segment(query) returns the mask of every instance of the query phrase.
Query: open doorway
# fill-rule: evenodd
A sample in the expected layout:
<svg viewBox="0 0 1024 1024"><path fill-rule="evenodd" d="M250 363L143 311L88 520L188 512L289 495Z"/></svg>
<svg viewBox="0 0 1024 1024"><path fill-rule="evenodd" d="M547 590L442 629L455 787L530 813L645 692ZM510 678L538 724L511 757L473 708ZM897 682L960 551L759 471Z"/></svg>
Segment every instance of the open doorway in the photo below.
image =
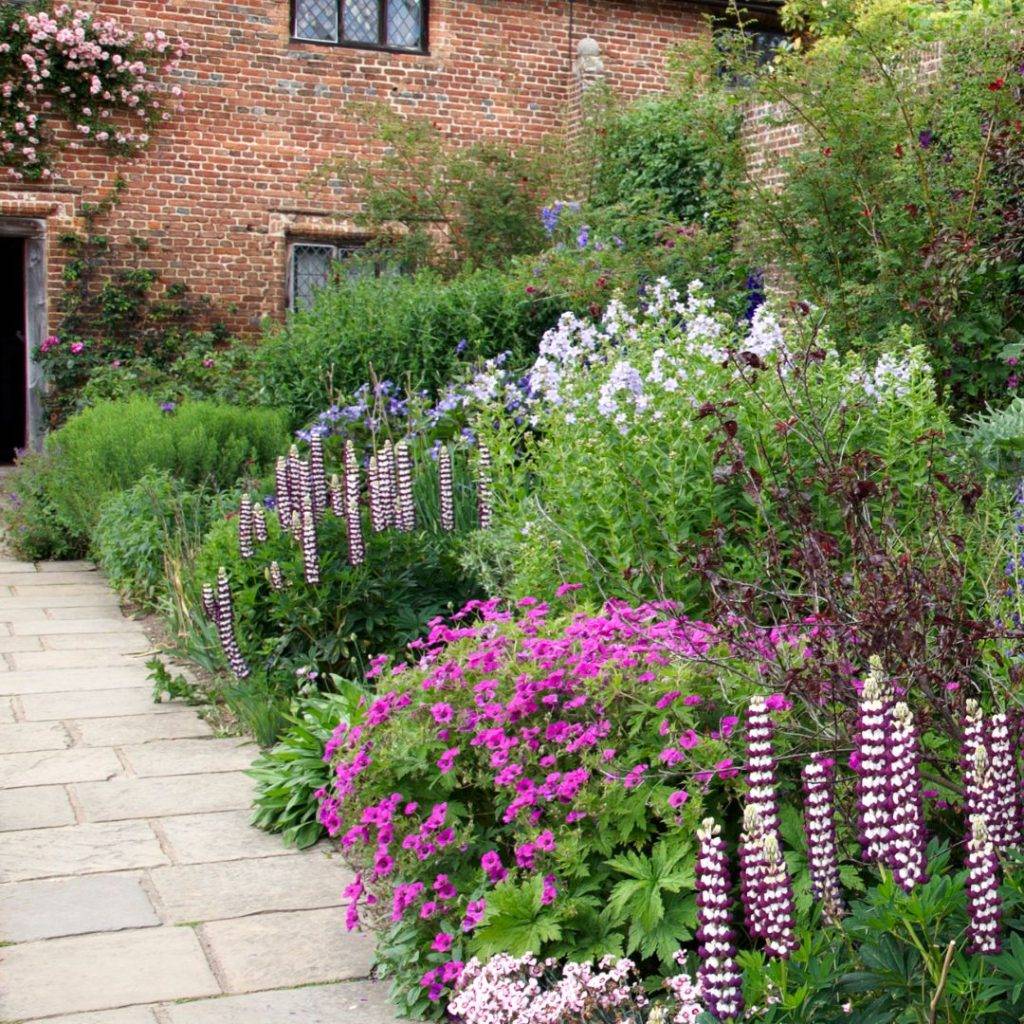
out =
<svg viewBox="0 0 1024 1024"><path fill-rule="evenodd" d="M26 448L28 441L28 358L26 308L26 239L22 237L0 237L0 465L13 463L16 449Z"/></svg>

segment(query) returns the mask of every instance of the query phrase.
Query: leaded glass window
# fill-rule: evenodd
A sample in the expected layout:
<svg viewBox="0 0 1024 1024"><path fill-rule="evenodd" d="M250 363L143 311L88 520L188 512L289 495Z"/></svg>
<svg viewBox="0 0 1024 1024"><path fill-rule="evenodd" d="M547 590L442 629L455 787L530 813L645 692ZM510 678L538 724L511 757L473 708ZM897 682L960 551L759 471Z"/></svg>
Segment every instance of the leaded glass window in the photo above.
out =
<svg viewBox="0 0 1024 1024"><path fill-rule="evenodd" d="M288 274L288 304L291 309L305 308L312 303L318 290L333 281L345 279L353 281L369 277L389 276L403 272L403 267L388 258L386 253L366 258L352 258L364 253L364 239L350 239L339 243L295 241L290 246Z"/></svg>
<svg viewBox="0 0 1024 1024"><path fill-rule="evenodd" d="M293 37L300 40L348 45L424 51L426 46L427 0L294 0Z"/></svg>

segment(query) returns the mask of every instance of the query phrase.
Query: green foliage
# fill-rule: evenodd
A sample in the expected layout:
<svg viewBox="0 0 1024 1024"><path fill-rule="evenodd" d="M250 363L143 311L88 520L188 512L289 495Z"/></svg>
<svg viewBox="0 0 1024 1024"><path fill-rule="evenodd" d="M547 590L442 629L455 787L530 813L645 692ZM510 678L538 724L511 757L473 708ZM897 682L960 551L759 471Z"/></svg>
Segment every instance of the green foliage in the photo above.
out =
<svg viewBox="0 0 1024 1024"><path fill-rule="evenodd" d="M965 444L973 452L990 468L1004 479L1016 482L1024 475L1024 397L1015 396L1007 406L999 409L988 407L985 412L968 418L966 426Z"/></svg>
<svg viewBox="0 0 1024 1024"><path fill-rule="evenodd" d="M91 536L91 549L111 584L121 593L146 608L154 608L165 594L167 585L166 560L168 554L190 538L193 544L203 535L214 517L223 516L225 509L236 502L234 493L207 492L202 488L191 490L164 470L145 473L135 484L113 494L104 501Z"/></svg>
<svg viewBox="0 0 1024 1024"><path fill-rule="evenodd" d="M367 198L360 219L371 237L370 251L402 266L414 268L430 266L447 276L466 269L504 266L514 255L538 251L546 240L536 212L551 189L559 164L540 147L514 149L503 142L487 141L466 145L449 140L429 119L405 117L382 104L353 109L370 131L374 155L366 160L347 155L328 162L316 177L357 190Z"/></svg>
<svg viewBox="0 0 1024 1024"><path fill-rule="evenodd" d="M1021 143L1020 46L1013 3L935 5L875 1L830 5L794 3L787 8L789 21L816 41L813 48L784 51L760 73L740 36L707 48L703 64L708 73L723 63L728 71L733 103L765 104L767 123L792 126L801 140L779 163L781 181L757 165L746 177L737 212L745 229L743 245L755 266L773 267L792 292L828 311L835 341L842 350L878 351L878 340L894 323L906 322L928 347L939 387L958 413L975 411L1007 390L1007 346L1019 351L1024 318L1020 284L1020 197L1015 186ZM731 142L709 117L704 126L727 147ZM922 60L942 51L938 69L922 70Z"/></svg>
<svg viewBox="0 0 1024 1024"><path fill-rule="evenodd" d="M87 539L69 528L53 500L54 459L46 453L27 452L19 456L15 469L0 479L0 521L4 540L18 557L30 561L53 559L73 559L85 555Z"/></svg>
<svg viewBox="0 0 1024 1024"><path fill-rule="evenodd" d="M288 725L277 743L258 758L247 772L256 780L252 824L269 832L280 833L285 844L302 849L312 845L325 834L317 818L318 803L315 794L330 782L330 764L324 760L325 747L339 723L358 725L363 713L361 704L365 691L358 685L335 676L330 680L335 691L295 701L287 717Z"/></svg>
<svg viewBox="0 0 1024 1024"><path fill-rule="evenodd" d="M72 417L63 428L47 436L46 450L52 457L47 481L50 500L75 537L88 538L97 521L104 497L134 484L148 470L164 470L186 486L208 485L216 489L230 488L245 473L258 473L272 463L283 442L284 426L281 414L269 409L248 409L203 402L187 402L167 412L149 399L137 398L122 402L104 402Z"/></svg>
<svg viewBox="0 0 1024 1024"><path fill-rule="evenodd" d="M741 953L748 1004L767 1005L760 1018L768 1024L926 1024L936 1022L1016 1024L1024 1011L1024 983L1020 959L1023 952L1019 863L1011 857L1001 893L1009 931L1006 952L994 957L972 956L965 949L966 906L965 875L953 862L948 845L934 841L929 848L929 881L906 893L886 874L851 905L840 929L811 918L800 926L801 947L788 962L766 960L762 953Z"/></svg>
<svg viewBox="0 0 1024 1024"><path fill-rule="evenodd" d="M586 161L590 165L588 207L625 207L643 215L637 218L637 229L649 231L657 222L656 211L670 221L694 224L724 213L730 200L736 168L729 164L734 147L721 147L718 138L733 139L741 122L736 109L720 109L722 135L712 139L703 130L695 109L704 102L700 92L679 84L665 95L646 97L624 106L608 91L596 95L591 101L587 126Z"/></svg>
<svg viewBox="0 0 1024 1024"><path fill-rule="evenodd" d="M507 350L520 359L535 348L539 337L561 312L557 302L529 296L517 281L494 270L482 270L445 282L429 271L403 277L338 282L321 290L312 306L292 314L284 327L272 332L255 354L255 368L265 400L288 410L293 427L305 426L315 415L374 376L406 384L410 391L438 387L452 376L458 361L457 346L465 340L464 359L491 356Z"/></svg>
<svg viewBox="0 0 1024 1024"><path fill-rule="evenodd" d="M672 302L663 291L634 329L618 319L600 329L596 348L601 358L570 356L559 369L559 401L539 403L526 433L490 412L480 416L482 430L495 421L505 423L490 438L495 460L497 576L509 580L514 594L550 594L560 582L581 583L592 601L614 596L641 600L670 595L695 615L708 611L715 585L693 566L715 566L711 579L734 584L763 584L775 543L800 547L802 530L822 530L840 559L848 556L847 525L833 493L842 478L860 477L875 500L859 511L877 523L894 522L896 535L922 538L932 531L931 508L919 495L938 469L953 472L959 460L951 448L955 435L919 348L864 370L859 359L825 355L800 321L786 324L795 366L780 368L763 348L781 344L782 328L765 309L746 335L696 292L686 303L691 326L680 324ZM782 479L799 481L810 505L804 526L782 525L794 503ZM946 497L956 533L965 529L959 503ZM614 381L621 372L635 373L639 394ZM572 344L591 336L586 322L567 332ZM762 355L733 361L722 354L747 348ZM785 586L794 585L792 561Z"/></svg>

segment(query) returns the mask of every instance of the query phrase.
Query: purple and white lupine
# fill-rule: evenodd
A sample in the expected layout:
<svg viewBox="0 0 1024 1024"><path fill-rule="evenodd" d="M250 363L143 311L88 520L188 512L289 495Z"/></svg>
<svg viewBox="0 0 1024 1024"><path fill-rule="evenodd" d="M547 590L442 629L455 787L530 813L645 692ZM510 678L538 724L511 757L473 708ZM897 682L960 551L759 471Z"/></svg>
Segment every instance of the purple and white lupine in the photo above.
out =
<svg viewBox="0 0 1024 1024"><path fill-rule="evenodd" d="M453 532L455 528L453 473L452 457L450 449L446 446L441 446L438 451L437 461L438 466L439 501L440 523L441 529L446 532Z"/></svg>
<svg viewBox="0 0 1024 1024"><path fill-rule="evenodd" d="M261 502L256 502L253 507L253 534L257 543L265 543L268 538L267 524L264 506Z"/></svg>
<svg viewBox="0 0 1024 1024"><path fill-rule="evenodd" d="M310 438L309 445L309 476L310 496L314 517L318 519L323 515L327 507L327 483L325 471L323 441L319 433L314 432Z"/></svg>
<svg viewBox="0 0 1024 1024"><path fill-rule="evenodd" d="M228 661L230 669L237 678L244 679L250 674L250 669L241 652L236 639L233 604L229 581L224 567L220 567L218 571L215 601L215 615L214 619L222 649Z"/></svg>
<svg viewBox="0 0 1024 1024"><path fill-rule="evenodd" d="M365 545L363 537L360 504L360 486L359 467L353 443L349 439L345 446L345 509L349 564L355 566L363 563L365 559Z"/></svg>
<svg viewBox="0 0 1024 1024"><path fill-rule="evenodd" d="M307 499L303 513L301 542L304 570L304 577L307 584L316 586L320 581L320 573L316 518L312 506L312 502Z"/></svg>
<svg viewBox="0 0 1024 1024"><path fill-rule="evenodd" d="M337 474L331 476L330 486L328 490L329 502L329 506L332 514L338 518L343 518L345 514L345 501L343 485Z"/></svg>
<svg viewBox="0 0 1024 1024"><path fill-rule="evenodd" d="M288 462L284 456L279 456L276 461L275 470L275 504L279 523L283 531L288 531L291 521L291 504L288 479Z"/></svg>
<svg viewBox="0 0 1024 1024"><path fill-rule="evenodd" d="M287 469L286 476L291 517L289 523L293 521L294 513L301 513L302 505L302 497L305 491L303 484L302 462L297 446L293 444L290 448L287 458Z"/></svg>
<svg viewBox="0 0 1024 1024"><path fill-rule="evenodd" d="M283 574L278 562L276 560L272 560L269 565L268 570L268 576L272 589L279 591L285 589L285 582Z"/></svg>
<svg viewBox="0 0 1024 1024"><path fill-rule="evenodd" d="M963 807L968 822L975 815L981 814L988 821L994 812L993 795L987 784L991 777L986 774L989 762L987 746L985 739L985 719L979 703L973 699L967 699L966 704L961 746L961 764L964 786Z"/></svg>
<svg viewBox="0 0 1024 1024"><path fill-rule="evenodd" d="M988 747L991 764L991 796L992 816L986 823L990 839L997 850L1020 846L1021 839L1020 775L1017 764L1016 749L1016 730L1010 715L1005 712L998 712L989 716L987 733Z"/></svg>
<svg viewBox="0 0 1024 1024"><path fill-rule="evenodd" d="M379 533L387 528L387 513L384 492L385 486L377 458L374 454L369 458L367 472L367 485L370 513L371 530L375 533Z"/></svg>
<svg viewBox="0 0 1024 1024"><path fill-rule="evenodd" d="M721 1022L738 1017L743 1012L742 976L736 961L735 934L733 930L730 899L731 881L728 861L720 827L710 818L706 818L697 830L698 848L696 864L696 889L698 954L701 962L698 969L697 980L700 995L711 1015Z"/></svg>
<svg viewBox="0 0 1024 1024"><path fill-rule="evenodd" d="M859 840L864 858L867 862L886 863L890 846L892 817L889 750L892 728L892 702L890 693L884 681L880 662L872 657L870 670L863 682L859 700L856 740L856 753L859 759L858 768L857 799Z"/></svg>
<svg viewBox="0 0 1024 1024"><path fill-rule="evenodd" d="M825 919L834 925L845 914L845 906L841 893L838 850L836 833L834 760L822 754L813 754L811 760L802 768L802 778L805 797L804 818L808 864L813 895L821 903Z"/></svg>
<svg viewBox="0 0 1024 1024"><path fill-rule="evenodd" d="M387 438L378 457L378 471L380 487L380 494L385 528L394 528L397 524L397 477L395 451L391 440Z"/></svg>
<svg viewBox="0 0 1024 1024"><path fill-rule="evenodd" d="M976 700L967 700L961 749L964 786L964 810L967 821L976 813L984 818L989 839L997 850L1020 845L1022 824L1020 782L1016 753L1016 727L1010 715L1002 712L985 716Z"/></svg>
<svg viewBox="0 0 1024 1024"><path fill-rule="evenodd" d="M216 623L217 613L217 607L214 588L212 584L204 583L201 589L201 602L204 614L210 622Z"/></svg>
<svg viewBox="0 0 1024 1024"><path fill-rule="evenodd" d="M768 956L786 959L798 944L795 934L795 915L792 885L781 849L778 832L767 830L757 806L747 805L744 812L744 826L740 841L741 875L741 893L748 929L752 937L763 940Z"/></svg>
<svg viewBox="0 0 1024 1024"><path fill-rule="evenodd" d="M492 523L492 461L490 452L487 446L481 442L478 446L477 467L477 497L478 519L479 528L483 530L489 529Z"/></svg>
<svg viewBox="0 0 1024 1024"><path fill-rule="evenodd" d="M253 557L254 526L253 507L251 496L244 492L241 496L237 520L237 526L239 549L241 559L249 559Z"/></svg>
<svg viewBox="0 0 1024 1024"><path fill-rule="evenodd" d="M746 729L747 747L747 792L744 818L757 823L757 831L751 834L748 841L741 840L739 850L741 887L748 931L755 937L764 939L766 923L761 914L764 904L755 896L748 899L748 890L759 891L762 883L765 866L762 861L763 847L760 831L777 836L779 827L777 801L775 790L776 781L772 742L773 724L763 696L755 695L748 704Z"/></svg>
<svg viewBox="0 0 1024 1024"><path fill-rule="evenodd" d="M403 532L413 532L416 527L416 515L413 490L413 464L412 457L408 444L401 440L394 448L396 486L396 495L395 508L397 529Z"/></svg>
<svg viewBox="0 0 1024 1024"><path fill-rule="evenodd" d="M920 744L916 724L907 703L901 701L895 704L892 713L892 725L890 733L890 804L892 816L887 860L896 882L908 893L915 885L927 882L926 859L927 837L925 827L920 775Z"/></svg>
<svg viewBox="0 0 1024 1024"><path fill-rule="evenodd" d="M970 818L970 830L967 847L966 865L968 872L967 888L969 952L984 955L994 955L1001 952L1000 924L1002 907L999 892L1000 870L999 859L982 815L976 814Z"/></svg>

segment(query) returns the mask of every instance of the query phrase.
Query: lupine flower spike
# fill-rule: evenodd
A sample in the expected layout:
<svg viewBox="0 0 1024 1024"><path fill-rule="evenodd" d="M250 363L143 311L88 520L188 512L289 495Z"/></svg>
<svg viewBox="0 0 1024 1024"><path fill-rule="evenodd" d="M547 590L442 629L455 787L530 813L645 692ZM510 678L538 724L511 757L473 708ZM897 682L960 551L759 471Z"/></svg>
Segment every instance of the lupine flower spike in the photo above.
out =
<svg viewBox="0 0 1024 1024"><path fill-rule="evenodd" d="M232 671L237 678L244 679L250 674L250 669L239 648L235 634L233 605L229 582L224 567L220 567L218 571L215 604L216 612L215 621L222 649Z"/></svg>
<svg viewBox="0 0 1024 1024"><path fill-rule="evenodd" d="M237 520L239 552L242 559L250 559L254 553L253 543L254 537L254 528L253 507L251 497L248 493L242 493Z"/></svg>
<svg viewBox="0 0 1024 1024"><path fill-rule="evenodd" d="M253 531L255 539L258 543L263 543L267 541L268 537L266 517L263 504L258 501L253 507Z"/></svg>
<svg viewBox="0 0 1024 1024"><path fill-rule="evenodd" d="M217 618L217 608L213 586L207 582L202 585L201 598L203 611L207 619L215 623Z"/></svg>
<svg viewBox="0 0 1024 1024"><path fill-rule="evenodd" d="M385 486L376 456L371 456L368 463L367 480L371 527L374 533L381 533L387 527L387 519L385 501L383 491Z"/></svg>
<svg viewBox="0 0 1024 1024"><path fill-rule="evenodd" d="M324 458L323 441L319 433L313 433L310 439L309 449L309 474L311 503L315 518L319 519L325 512L327 505L327 485L324 464Z"/></svg>
<svg viewBox="0 0 1024 1024"><path fill-rule="evenodd" d="M748 929L753 937L763 939L768 956L786 959L798 944L794 932L795 926L792 887L781 849L777 831L766 830L758 807L747 805L744 815L744 829L741 838L741 889Z"/></svg>
<svg viewBox="0 0 1024 1024"><path fill-rule="evenodd" d="M345 448L345 511L346 519L349 563L354 566L362 563L365 558L365 545L363 540L361 515L359 501L360 491L359 468L353 443L347 440Z"/></svg>
<svg viewBox="0 0 1024 1024"><path fill-rule="evenodd" d="M282 571L277 561L271 561L268 568L268 574L271 587L275 590L283 590L285 586L285 582Z"/></svg>
<svg viewBox="0 0 1024 1024"><path fill-rule="evenodd" d="M332 475L328 493L330 509L333 515L338 518L343 518L345 514L345 506L343 485L337 475Z"/></svg>
<svg viewBox="0 0 1024 1024"><path fill-rule="evenodd" d="M742 977L736 962L735 934L732 927L730 905L731 879L721 829L711 818L706 818L697 831L698 845L696 878L699 955L701 962L698 972L698 988L709 1012L719 1021L726 1021L739 1016L743 1012Z"/></svg>
<svg viewBox="0 0 1024 1024"><path fill-rule="evenodd" d="M295 541L301 545L303 532L301 513L297 510L292 513L291 527L290 532Z"/></svg>
<svg viewBox="0 0 1024 1024"><path fill-rule="evenodd" d="M891 737L891 700L883 679L880 662L873 657L870 670L863 682L859 703L856 743L859 759L857 793L859 838L864 858L869 862L885 863L889 851L890 829L892 815L889 780L889 745Z"/></svg>
<svg viewBox="0 0 1024 1024"><path fill-rule="evenodd" d="M480 529L489 529L492 523L492 509L491 505L492 493L492 477L491 472L492 464L491 455L486 445L480 443L478 447L477 480L477 491L478 521Z"/></svg>
<svg viewBox="0 0 1024 1024"><path fill-rule="evenodd" d="M310 585L317 585L320 581L320 575L316 519L312 509L312 503L307 500L303 514L301 543L302 548L305 582Z"/></svg>
<svg viewBox="0 0 1024 1024"><path fill-rule="evenodd" d="M395 452L391 440L387 439L384 444L378 460L378 467L382 508L385 528L394 528L397 524L397 510L396 506L397 490L397 481Z"/></svg>
<svg viewBox="0 0 1024 1024"><path fill-rule="evenodd" d="M455 526L452 455L450 449L443 445L438 452L439 509L441 529L446 532L454 532Z"/></svg>
<svg viewBox="0 0 1024 1024"><path fill-rule="evenodd" d="M1020 845L1021 834L1020 780L1016 756L1015 730L1010 715L1004 712L991 714L988 724L988 742L992 774L992 817L987 823L990 839L996 849L1007 849Z"/></svg>
<svg viewBox="0 0 1024 1024"><path fill-rule="evenodd" d="M287 473L286 473L290 511L293 515L297 512L301 512L302 504L302 496L304 492L302 477L301 462L297 446L292 444L287 459Z"/></svg>
<svg viewBox="0 0 1024 1024"><path fill-rule="evenodd" d="M288 483L288 466L286 458L281 456L276 460L275 475L275 487L276 509L281 529L286 531L289 527L291 520L291 506Z"/></svg>
<svg viewBox="0 0 1024 1024"><path fill-rule="evenodd" d="M1001 902L999 894L1000 867L997 854L989 836L983 816L975 815L970 818L970 831L966 864L968 871L967 883L969 951L976 954L993 955L1001 952L1000 922L1001 916Z"/></svg>
<svg viewBox="0 0 1024 1024"><path fill-rule="evenodd" d="M396 482L397 486L396 503L396 527L403 532L412 532L416 527L416 516L413 491L413 463L408 444L401 440L395 447Z"/></svg>
<svg viewBox="0 0 1024 1024"><path fill-rule="evenodd" d="M890 772L892 819L890 838L889 863L897 883L908 893L915 885L927 882L925 850L927 843L922 802L920 775L920 746L915 723L911 711L905 702L898 702L893 709L890 739Z"/></svg>
<svg viewBox="0 0 1024 1024"><path fill-rule="evenodd" d="M961 765L964 782L964 811L968 821L977 813L988 819L992 813L992 793L985 790L989 760L985 742L985 726L984 717L979 704L976 700L968 699L963 727L961 750Z"/></svg>
<svg viewBox="0 0 1024 1024"><path fill-rule="evenodd" d="M841 893L836 832L834 786L834 760L816 753L802 771L805 802L804 818L809 870L813 895L822 905L824 918L835 925L846 912Z"/></svg>

